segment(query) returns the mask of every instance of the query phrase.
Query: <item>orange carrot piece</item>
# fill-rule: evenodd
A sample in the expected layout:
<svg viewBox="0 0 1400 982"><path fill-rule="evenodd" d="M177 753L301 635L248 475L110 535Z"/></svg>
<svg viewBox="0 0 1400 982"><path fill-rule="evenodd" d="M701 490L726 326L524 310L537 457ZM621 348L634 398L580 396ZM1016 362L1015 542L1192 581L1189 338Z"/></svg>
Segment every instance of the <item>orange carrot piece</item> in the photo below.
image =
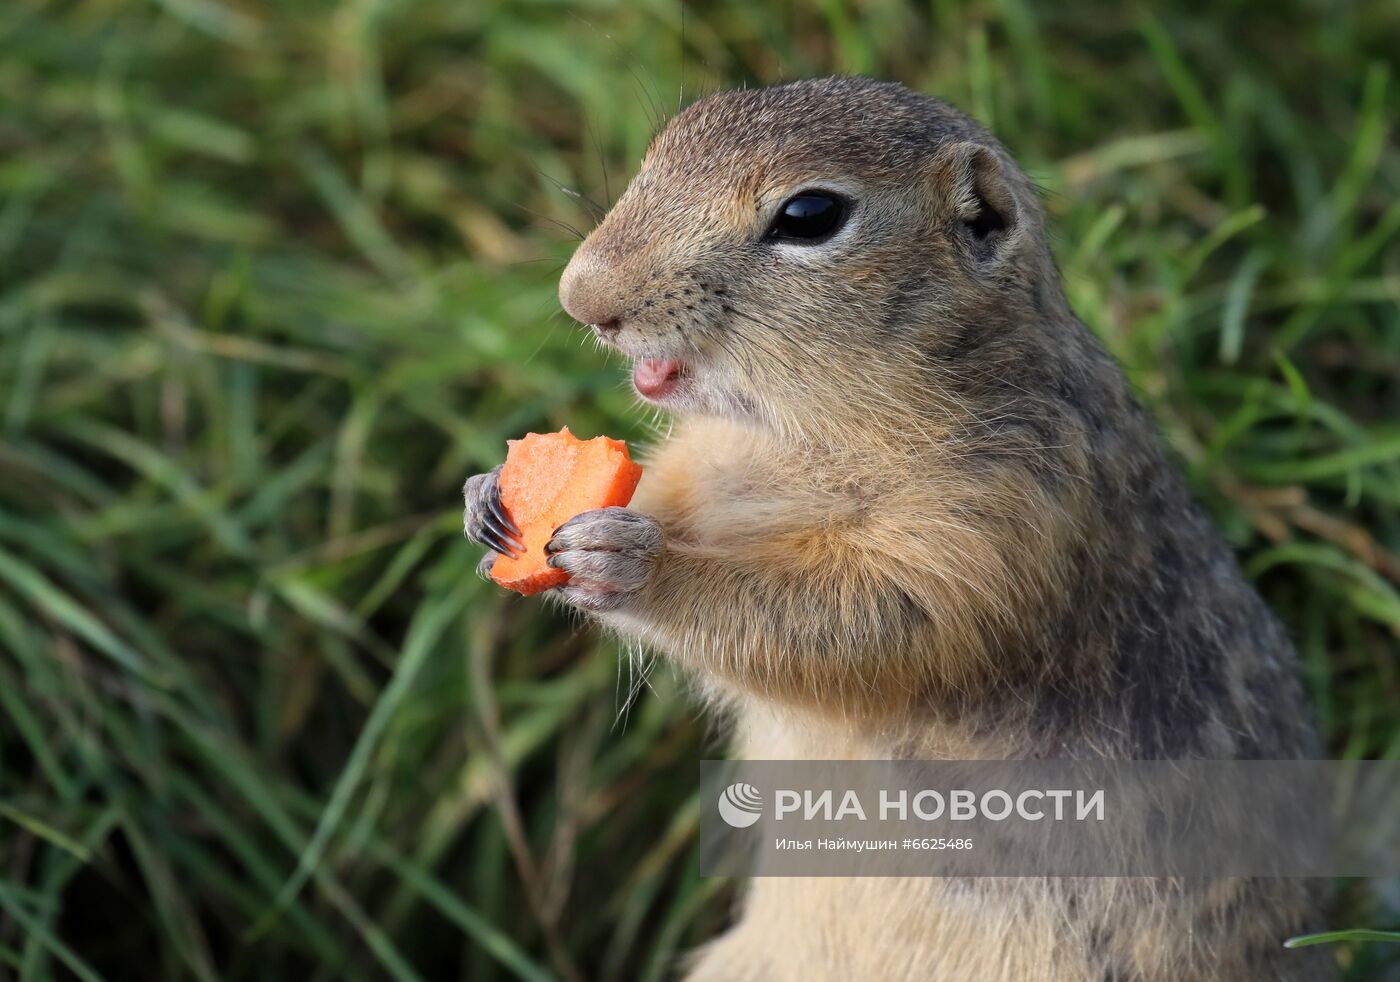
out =
<svg viewBox="0 0 1400 982"><path fill-rule="evenodd" d="M560 525L583 512L613 506L625 506L631 499L643 469L631 460L625 443L602 436L586 441L577 439L566 427L556 434L529 434L522 439L508 441L509 450L498 481L502 506L519 529L525 549L518 557L497 556L490 574L497 584L527 596L567 583L568 573L549 566L544 548Z"/></svg>

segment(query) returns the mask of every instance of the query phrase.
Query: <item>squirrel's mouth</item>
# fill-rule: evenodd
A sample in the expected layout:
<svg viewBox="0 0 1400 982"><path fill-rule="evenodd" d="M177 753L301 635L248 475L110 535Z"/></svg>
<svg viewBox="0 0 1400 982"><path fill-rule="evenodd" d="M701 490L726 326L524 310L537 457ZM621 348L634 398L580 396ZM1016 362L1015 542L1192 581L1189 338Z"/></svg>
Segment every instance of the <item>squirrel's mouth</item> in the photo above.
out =
<svg viewBox="0 0 1400 982"><path fill-rule="evenodd" d="M650 401L660 401L675 392L687 376L686 364L679 358L643 358L636 362L633 373L634 386L639 394Z"/></svg>

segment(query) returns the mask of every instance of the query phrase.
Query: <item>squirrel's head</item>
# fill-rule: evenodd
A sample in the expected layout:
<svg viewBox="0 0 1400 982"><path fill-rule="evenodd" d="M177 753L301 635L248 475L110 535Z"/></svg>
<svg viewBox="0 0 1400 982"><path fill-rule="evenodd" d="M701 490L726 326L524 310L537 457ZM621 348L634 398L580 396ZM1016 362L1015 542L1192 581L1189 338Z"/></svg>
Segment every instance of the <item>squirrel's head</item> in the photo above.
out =
<svg viewBox="0 0 1400 982"><path fill-rule="evenodd" d="M787 430L819 417L843 426L853 419L919 411L908 400L928 401L933 359L969 345L969 331L1003 329L1036 301L1050 266L1033 188L999 144L964 114L896 84L842 77L713 95L686 109L654 140L627 191L577 250L563 275L559 294L566 312L635 361L634 382L640 396L667 409L745 417Z"/></svg>

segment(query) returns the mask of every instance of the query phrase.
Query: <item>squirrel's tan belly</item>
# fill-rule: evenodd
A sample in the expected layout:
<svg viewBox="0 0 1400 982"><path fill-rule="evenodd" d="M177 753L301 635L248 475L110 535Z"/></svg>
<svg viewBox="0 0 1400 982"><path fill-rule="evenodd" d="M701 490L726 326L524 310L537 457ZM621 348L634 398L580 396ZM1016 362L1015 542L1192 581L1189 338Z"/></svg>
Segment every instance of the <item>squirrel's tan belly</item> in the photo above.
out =
<svg viewBox="0 0 1400 982"><path fill-rule="evenodd" d="M771 878L754 881L746 899L746 917L734 930L700 951L687 982L870 980L885 982L984 982L1042 980L1049 982L1090 982L1089 966L1065 963L1064 956L1075 948L1062 943L1065 925L1052 918L1048 909L1006 905L1004 896L993 902L979 889L952 881L920 878Z"/></svg>
<svg viewBox="0 0 1400 982"><path fill-rule="evenodd" d="M1044 980L1051 982L1100 982L1085 965L1066 964L1065 923L1048 905L1008 903L1010 892L981 890L973 883L926 877L777 877L753 880L747 891L742 922L699 953L687 982L762 980L817 982L824 980L943 980L977 982ZM735 741L742 756L797 760L888 759L898 734L881 739L836 726L811 712L748 699L740 715Z"/></svg>

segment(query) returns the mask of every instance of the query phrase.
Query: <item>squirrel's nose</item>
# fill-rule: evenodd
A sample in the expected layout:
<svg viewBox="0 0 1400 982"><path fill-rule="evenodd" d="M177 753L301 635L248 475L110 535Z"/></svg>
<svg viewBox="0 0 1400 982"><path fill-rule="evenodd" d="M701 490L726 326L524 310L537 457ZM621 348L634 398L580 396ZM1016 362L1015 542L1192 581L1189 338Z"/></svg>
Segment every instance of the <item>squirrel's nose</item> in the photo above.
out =
<svg viewBox="0 0 1400 982"><path fill-rule="evenodd" d="M585 245L577 250L561 277L559 295L562 306L569 316L582 323L592 325L601 333L610 333L616 330L626 312L625 303L616 268Z"/></svg>

